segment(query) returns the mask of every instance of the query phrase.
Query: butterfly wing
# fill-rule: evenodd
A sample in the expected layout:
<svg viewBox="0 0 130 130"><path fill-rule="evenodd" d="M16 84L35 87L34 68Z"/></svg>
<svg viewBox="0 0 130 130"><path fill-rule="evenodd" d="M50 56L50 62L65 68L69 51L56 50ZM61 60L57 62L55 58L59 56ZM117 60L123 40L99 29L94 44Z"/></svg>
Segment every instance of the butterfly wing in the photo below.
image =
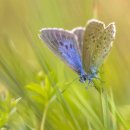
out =
<svg viewBox="0 0 130 130"><path fill-rule="evenodd" d="M85 28L81 27L77 27L73 29L72 32L73 33L77 36L78 43L77 41L78 44L78 48L80 53L80 55L82 55L82 51L83 43L83 39Z"/></svg>
<svg viewBox="0 0 130 130"><path fill-rule="evenodd" d="M75 72L80 73L82 68L81 58L78 50L77 41L75 35L71 32L66 30L53 28L54 29L50 28L46 29L47 28L41 30L41 32L40 37L53 52L58 56L74 70Z"/></svg>
<svg viewBox="0 0 130 130"><path fill-rule="evenodd" d="M97 70L102 64L104 60L108 54L112 46L112 41L114 40L115 36L115 25L113 23L109 24L106 28L103 22L96 20L92 20L90 21L89 21L86 27L84 35L83 48L83 54L82 56L83 60L83 64L86 71L87 72L97 71Z"/></svg>
<svg viewBox="0 0 130 130"><path fill-rule="evenodd" d="M92 64L96 65L97 67L97 68L101 66L104 60L108 55L110 51L110 50L112 47L112 43L115 38L115 32L116 34L115 29L115 25L116 24L112 23L108 25L102 33L102 34L99 38L96 45L95 49L95 53L94 54Z"/></svg>

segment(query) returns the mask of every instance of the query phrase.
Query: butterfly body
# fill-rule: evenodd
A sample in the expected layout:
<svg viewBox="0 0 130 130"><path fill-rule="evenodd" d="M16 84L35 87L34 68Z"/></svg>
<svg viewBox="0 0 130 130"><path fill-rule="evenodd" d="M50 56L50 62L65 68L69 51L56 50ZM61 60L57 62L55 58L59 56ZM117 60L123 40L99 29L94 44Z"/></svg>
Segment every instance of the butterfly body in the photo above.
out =
<svg viewBox="0 0 130 130"><path fill-rule="evenodd" d="M80 78L80 82L85 82L87 79L89 83L90 82L95 78L97 78L98 69L102 64L104 60L109 53L112 46L112 41L114 40L115 36L115 27L114 23L109 24L106 28L103 22L96 20L90 20L85 28L81 27L78 27L70 31L62 29L52 28L43 28L41 31L40 37L53 52L64 62L78 74Z"/></svg>

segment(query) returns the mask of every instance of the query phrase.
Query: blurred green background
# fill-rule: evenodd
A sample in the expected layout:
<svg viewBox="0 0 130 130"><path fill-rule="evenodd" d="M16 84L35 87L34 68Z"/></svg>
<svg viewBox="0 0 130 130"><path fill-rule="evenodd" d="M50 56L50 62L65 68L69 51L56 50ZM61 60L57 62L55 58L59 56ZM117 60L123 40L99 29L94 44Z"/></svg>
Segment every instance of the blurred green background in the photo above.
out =
<svg viewBox="0 0 130 130"><path fill-rule="evenodd" d="M130 59L129 61L130 53L129 37L130 31L130 0L59 0L5 0L1 0L0 3L0 125L1 129L22 130L111 130L122 130L129 129L130 117ZM115 22L117 30L116 39L115 39L111 53L102 67L103 82L102 86L107 90L104 92L100 92L93 88L85 89L84 85L78 81L71 82L78 76L52 53L43 43L38 37L39 31L41 28L48 27L60 27L66 29L72 29L77 26L85 26L86 21L95 18L100 20L107 24L111 22ZM62 93L61 91L65 88L68 88Z"/></svg>

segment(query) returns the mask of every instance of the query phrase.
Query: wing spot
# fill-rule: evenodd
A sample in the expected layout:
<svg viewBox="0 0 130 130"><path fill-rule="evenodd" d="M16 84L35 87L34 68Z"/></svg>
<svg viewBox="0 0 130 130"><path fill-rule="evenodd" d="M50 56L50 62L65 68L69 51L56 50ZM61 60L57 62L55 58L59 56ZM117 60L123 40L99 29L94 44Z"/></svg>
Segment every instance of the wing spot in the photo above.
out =
<svg viewBox="0 0 130 130"><path fill-rule="evenodd" d="M69 46L65 45L65 48L68 49L68 47Z"/></svg>
<svg viewBox="0 0 130 130"><path fill-rule="evenodd" d="M61 42L59 42L61 46L65 45Z"/></svg>
<svg viewBox="0 0 130 130"><path fill-rule="evenodd" d="M86 43L88 40L86 37L85 39Z"/></svg>
<svg viewBox="0 0 130 130"><path fill-rule="evenodd" d="M107 49L103 50L106 52L107 52Z"/></svg>
<svg viewBox="0 0 130 130"><path fill-rule="evenodd" d="M94 33L90 33L89 35L88 33L88 36L92 36L93 34Z"/></svg>
<svg viewBox="0 0 130 130"><path fill-rule="evenodd" d="M100 32L100 29L98 27L97 31Z"/></svg>
<svg viewBox="0 0 130 130"><path fill-rule="evenodd" d="M93 40L94 44L96 41L94 38Z"/></svg>
<svg viewBox="0 0 130 130"><path fill-rule="evenodd" d="M96 36L92 36L93 40L95 37Z"/></svg>
<svg viewBox="0 0 130 130"><path fill-rule="evenodd" d="M70 48L72 49L72 44L70 44Z"/></svg>
<svg viewBox="0 0 130 130"><path fill-rule="evenodd" d="M104 37L104 41L105 40L108 38Z"/></svg>

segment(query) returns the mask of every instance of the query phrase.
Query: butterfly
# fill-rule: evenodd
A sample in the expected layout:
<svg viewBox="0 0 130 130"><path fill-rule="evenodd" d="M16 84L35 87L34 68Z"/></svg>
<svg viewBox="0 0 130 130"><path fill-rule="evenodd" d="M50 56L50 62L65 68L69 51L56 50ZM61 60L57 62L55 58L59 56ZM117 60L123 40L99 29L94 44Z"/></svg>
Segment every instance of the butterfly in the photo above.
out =
<svg viewBox="0 0 130 130"><path fill-rule="evenodd" d="M79 75L80 81L84 83L87 79L90 83L94 78L97 78L98 71L100 67L101 66L108 55L112 47L112 43L115 38L116 31L115 24L111 23L107 26L105 26L104 22L94 19L88 21L86 26L84 27L77 27L72 30L65 30L61 28L42 28L40 31L40 37L43 41L54 54L55 54L71 68Z"/></svg>

